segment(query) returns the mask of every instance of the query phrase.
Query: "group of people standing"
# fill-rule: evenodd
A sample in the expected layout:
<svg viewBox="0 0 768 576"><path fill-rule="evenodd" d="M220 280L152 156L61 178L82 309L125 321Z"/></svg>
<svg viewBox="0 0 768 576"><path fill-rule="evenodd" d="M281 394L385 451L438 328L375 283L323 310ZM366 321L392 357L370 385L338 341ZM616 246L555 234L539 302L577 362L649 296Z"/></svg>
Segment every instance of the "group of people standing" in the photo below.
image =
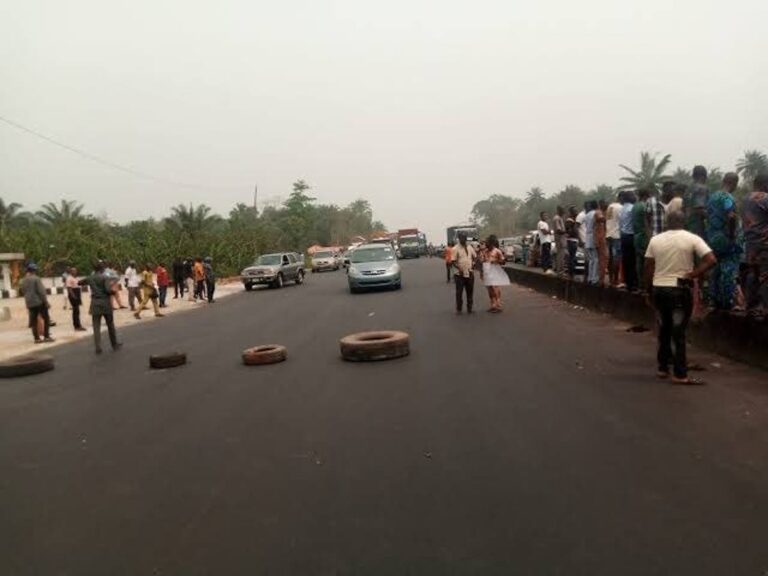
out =
<svg viewBox="0 0 768 576"><path fill-rule="evenodd" d="M499 246L498 238L494 235L490 235L487 240L474 244L469 242L466 233L460 232L457 236L458 242L454 244L449 244L445 251L445 257L448 284L450 283L452 273L456 291L456 314L462 314L464 306L463 301L466 294L466 308L468 314L473 314L475 274L479 275L487 289L490 305L487 312L496 313L502 312L501 287L510 284L509 278L502 267L505 262L505 257Z"/></svg>
<svg viewBox="0 0 768 576"><path fill-rule="evenodd" d="M651 239L668 230L668 216L676 211L682 214L685 229L701 238L710 246L717 260L716 267L698 281L696 295L702 303L719 310L746 309L751 316L763 319L768 309L768 174L758 174L740 209L734 196L739 184L739 176L735 173L726 173L718 190L711 191L707 186L708 173L702 165L693 169L693 184L688 186L665 180L660 191L653 187L619 193L614 202L588 201L580 212L573 205L566 211L561 205L551 222L546 212L541 213L538 227L541 266L546 273L576 276L578 248L583 248L585 263L584 281L592 285L625 288L632 292L649 290L643 274L646 251Z"/></svg>
<svg viewBox="0 0 768 576"><path fill-rule="evenodd" d="M139 270L134 261L130 261L121 277L108 262L99 261L95 264L93 274L81 279L76 268L68 268L64 275L65 307L71 309L74 331L85 331L81 319L80 310L83 303L83 288L87 286L90 293L90 313L92 320L96 353L101 354L101 320L105 321L113 349L119 348L114 321L114 310L130 308L136 319L141 319L141 314L151 302L156 318L165 316L160 309L167 307L167 294L172 279L175 289L174 299L183 298L186 290L189 294L189 300L214 303L216 277L212 264L212 259L208 257L173 261L172 278L162 262L154 266L146 262ZM24 296L29 315L29 323L35 343L54 342L49 329L55 324L51 321L49 310L51 306L36 264L31 262L26 266L26 275L19 285L19 293ZM124 305L121 294L124 287L127 292L128 306Z"/></svg>

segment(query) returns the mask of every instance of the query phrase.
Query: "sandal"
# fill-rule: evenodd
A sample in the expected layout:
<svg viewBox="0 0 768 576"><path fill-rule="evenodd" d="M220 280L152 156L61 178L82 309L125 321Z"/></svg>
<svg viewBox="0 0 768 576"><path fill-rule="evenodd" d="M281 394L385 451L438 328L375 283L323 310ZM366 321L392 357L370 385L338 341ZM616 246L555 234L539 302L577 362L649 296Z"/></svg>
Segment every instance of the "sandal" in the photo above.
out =
<svg viewBox="0 0 768 576"><path fill-rule="evenodd" d="M657 378L662 379L666 379L670 376L669 372L657 371L657 375L656 373Z"/></svg>

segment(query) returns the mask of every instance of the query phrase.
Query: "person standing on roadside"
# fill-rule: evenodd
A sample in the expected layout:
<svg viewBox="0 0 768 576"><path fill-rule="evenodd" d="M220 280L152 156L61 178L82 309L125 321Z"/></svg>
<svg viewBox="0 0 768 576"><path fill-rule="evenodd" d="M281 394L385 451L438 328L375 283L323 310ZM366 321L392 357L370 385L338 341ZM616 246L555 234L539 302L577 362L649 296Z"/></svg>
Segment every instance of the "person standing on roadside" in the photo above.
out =
<svg viewBox="0 0 768 576"><path fill-rule="evenodd" d="M742 209L746 254L747 273L746 278L746 302L748 315L757 320L764 320L768 312L768 173L760 173L754 178L753 191L744 200Z"/></svg>
<svg viewBox="0 0 768 576"><path fill-rule="evenodd" d="M86 329L82 326L80 314L80 308L82 305L82 290L78 278L78 272L76 268L72 267L68 271L66 282L67 297L72 311L73 328L77 331L85 331Z"/></svg>
<svg viewBox="0 0 768 576"><path fill-rule="evenodd" d="M620 199L622 205L622 209L620 215L620 227L622 259L622 266L626 287L631 292L637 292L639 284L637 274L636 255L635 248L634 235L633 214L634 196L630 191L621 192Z"/></svg>
<svg viewBox="0 0 768 576"><path fill-rule="evenodd" d="M124 309L128 308L123 303L121 297L122 286L120 282L120 276L112 264L104 262L102 264L104 268L103 272L105 276L113 280L115 284L115 288L111 295L110 300L112 303L114 309Z"/></svg>
<svg viewBox="0 0 768 576"><path fill-rule="evenodd" d="M605 285L605 279L607 274L608 262L607 225L607 220L605 214L607 207L606 201L601 199L597 204L595 215L594 229L595 245L597 253L598 285L602 287Z"/></svg>
<svg viewBox="0 0 768 576"><path fill-rule="evenodd" d="M49 343L54 341L50 333L51 323L49 313L50 304L47 297L46 290L38 274L38 267L33 261L27 264L25 277L21 281L19 285L19 293L24 296L26 306L28 310L29 324L35 343ZM43 320L43 335L41 336L39 332L39 319Z"/></svg>
<svg viewBox="0 0 768 576"><path fill-rule="evenodd" d="M82 280L78 284L88 286L91 294L90 311L92 320L95 350L96 354L102 354L101 341L101 319L105 320L112 349L116 351L123 345L118 342L115 327L111 297L117 290L119 283L119 278L107 275L105 271L105 264L100 260L94 267L94 274Z"/></svg>
<svg viewBox="0 0 768 576"><path fill-rule="evenodd" d="M184 264L180 258L176 258L172 265L172 271L174 287L174 299L182 298L183 300L185 285Z"/></svg>
<svg viewBox="0 0 768 576"><path fill-rule="evenodd" d="M475 250L468 244L466 233L460 231L457 236L459 242L451 249L452 257L451 262L455 269L455 273L454 277L456 285L456 313L461 314L463 310L463 294L466 293L467 307L468 314L472 314L473 302L474 278L473 268L476 257Z"/></svg>
<svg viewBox="0 0 768 576"><path fill-rule="evenodd" d="M158 263L158 264L155 270L155 274L157 279L158 294L159 302L159 307L163 308L167 307L166 301L168 288L170 281L167 269L165 268L163 263Z"/></svg>
<svg viewBox="0 0 768 576"><path fill-rule="evenodd" d="M139 287L140 283L139 274L137 270L135 261L131 260L125 271L125 283L128 293L128 300L130 309L135 312L135 305L136 301L141 299Z"/></svg>
<svg viewBox="0 0 768 576"><path fill-rule="evenodd" d="M483 264L483 279L484 283L487 288L490 301L490 307L488 311L494 313L502 312L503 308L501 297L501 286L505 286L510 284L509 278L503 268L505 260L504 253L500 250L498 238L494 235L490 235L486 242L486 252Z"/></svg>
<svg viewBox="0 0 768 576"><path fill-rule="evenodd" d="M133 315L137 320L141 318L141 312L145 309L148 302L151 301L154 309L155 318L165 316L160 312L158 302L158 292L154 284L154 275L151 266L147 263L144 267L139 280L142 293L142 299L138 308Z"/></svg>
<svg viewBox="0 0 768 576"><path fill-rule="evenodd" d="M565 230L565 225L564 216L565 212L563 206L557 206L556 210L556 214L553 218L553 227L556 251L555 258L555 272L559 275L566 275L566 270L565 266L567 254L567 236Z"/></svg>
<svg viewBox="0 0 768 576"><path fill-rule="evenodd" d="M549 223L548 214L545 212L541 212L539 221L537 227L541 250L541 267L546 274L553 274L552 268L551 247L552 247L553 235Z"/></svg>
<svg viewBox="0 0 768 576"><path fill-rule="evenodd" d="M648 190L649 196L646 205L646 217L648 222L647 227L650 238L665 231L666 227L666 213L663 205L658 198L658 192L654 186Z"/></svg>
<svg viewBox="0 0 768 576"><path fill-rule="evenodd" d="M729 311L733 308L737 290L737 282L742 252L741 242L738 236L739 224L735 200L732 193L738 188L739 176L731 171L724 176L721 190L714 192L709 198L707 209L707 242L717 259L717 264L710 275L709 292L709 300L716 309Z"/></svg>
<svg viewBox="0 0 768 576"><path fill-rule="evenodd" d="M452 261L452 255L454 244L455 243L451 242L445 248L443 256L445 264L447 277L447 283L451 283Z"/></svg>
<svg viewBox="0 0 768 576"><path fill-rule="evenodd" d="M612 287L617 287L619 283L620 270L621 266L621 243L620 218L622 206L618 199L609 205L606 210L606 233L608 253L608 270L609 282Z"/></svg>
<svg viewBox="0 0 768 576"><path fill-rule="evenodd" d="M193 266L193 274L195 285L195 292L194 296L196 301L198 299L202 301L205 297L205 274L202 259L199 257L196 257Z"/></svg>
<svg viewBox="0 0 768 576"><path fill-rule="evenodd" d="M207 299L208 303L214 303L214 295L216 279L212 264L212 258L209 256L205 258L203 265L204 270Z"/></svg>
<svg viewBox="0 0 768 576"><path fill-rule="evenodd" d="M694 167L692 174L694 183L688 190L684 198L683 203L686 219L686 229L704 239L706 235L706 225L707 207L710 193L707 184L708 174L705 167L699 165Z"/></svg>
<svg viewBox="0 0 768 576"><path fill-rule="evenodd" d="M648 288L644 284L644 257L648 244L650 238L649 223L647 215L647 202L649 197L649 193L647 189L642 189L638 191L638 200L634 205L632 211L632 222L634 234L634 239L636 260L634 264L641 290Z"/></svg>
<svg viewBox="0 0 768 576"><path fill-rule="evenodd" d="M647 300L656 312L658 327L658 378L668 378L670 363L673 367L672 383L681 384L702 384L698 380L689 378L687 374L686 339L686 330L693 311L693 290L694 280L701 277L716 264L716 259L711 249L701 237L684 230L685 216L679 212L671 212L667 220L668 231L654 237L650 240L645 255L645 276L648 293ZM701 261L695 266L696 258Z"/></svg>
<svg viewBox="0 0 768 576"><path fill-rule="evenodd" d="M195 287L194 277L193 260L191 257L187 257L183 262L184 274L185 281L188 300L190 302L194 301Z"/></svg>
<svg viewBox="0 0 768 576"><path fill-rule="evenodd" d="M579 244L578 227L576 221L577 211L575 206L570 206L568 212L568 217L565 222L565 226L567 241L568 265L568 274L571 280L575 277L577 252Z"/></svg>
<svg viewBox="0 0 768 576"><path fill-rule="evenodd" d="M598 257L595 236L595 214L597 203L593 201L588 201L585 206L586 213L583 222L583 226L585 233L585 250L587 262L587 283L591 285L597 285L599 273L598 270Z"/></svg>

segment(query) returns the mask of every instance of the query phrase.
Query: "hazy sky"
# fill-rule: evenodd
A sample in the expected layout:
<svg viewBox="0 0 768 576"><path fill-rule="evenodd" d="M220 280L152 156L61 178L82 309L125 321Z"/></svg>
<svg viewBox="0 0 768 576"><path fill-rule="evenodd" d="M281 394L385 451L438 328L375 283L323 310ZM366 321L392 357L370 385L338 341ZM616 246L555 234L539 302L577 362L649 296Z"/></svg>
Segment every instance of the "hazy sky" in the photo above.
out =
<svg viewBox="0 0 768 576"><path fill-rule="evenodd" d="M144 180L95 164L0 123L0 197L32 207L62 198L80 200L94 213L104 212L117 221L163 215L178 202L205 202L224 215L237 201L250 202L256 181L263 199L286 196L294 179L306 178L320 201L342 205L358 197L369 199L377 217L392 229L418 225L439 242L446 226L466 220L473 202L494 192L521 196L534 184L551 193L572 182L587 188L599 183L614 184L621 173L618 163L637 164L641 149L672 153L674 164L731 167L746 148L768 148L768 0L474 0L203 1L11 0L0 4L0 114L95 155L165 178L202 186L191 189Z"/></svg>

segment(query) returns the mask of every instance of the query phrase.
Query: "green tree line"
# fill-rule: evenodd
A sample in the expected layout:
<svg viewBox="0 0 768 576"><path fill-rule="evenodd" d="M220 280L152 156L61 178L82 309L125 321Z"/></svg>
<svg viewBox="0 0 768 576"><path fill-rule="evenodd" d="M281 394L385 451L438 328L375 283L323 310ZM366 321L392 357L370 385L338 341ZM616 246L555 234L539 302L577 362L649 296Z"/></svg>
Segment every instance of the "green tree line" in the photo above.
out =
<svg viewBox="0 0 768 576"><path fill-rule="evenodd" d="M34 212L24 211L21 203L0 201L0 252L23 252L27 258L38 263L47 274L58 274L67 266L75 266L82 271L89 271L96 259L103 259L121 268L129 261L170 264L177 257L211 256L220 275L233 275L252 262L257 255L274 251L303 251L310 245L346 245L353 236L366 236L385 229L383 223L373 220L373 212L367 200L359 199L344 207L319 203L310 195L311 187L300 179L293 184L293 190L282 205L267 207L259 213L252 207L241 203L232 208L227 217L218 216L206 205L177 205L166 218L158 219L152 218L119 224L88 214L82 204L69 200L44 205Z"/></svg>
<svg viewBox="0 0 768 576"><path fill-rule="evenodd" d="M620 178L615 187L604 183L586 191L576 185L568 185L558 192L546 195L540 187L531 188L521 197L496 193L475 203L471 212L471 219L480 226L484 234L493 233L502 237L526 232L535 228L542 210L553 214L557 206L575 206L580 210L586 201L603 199L611 202L621 190L659 189L664 182L669 180L688 186L692 184L691 169L682 167L670 170L672 159L670 154L660 156L643 151L640 156L640 165L636 168L620 165L627 175ZM740 175L741 183L736 195L738 201L750 190L753 179L759 173L768 172L768 155L756 150L748 150L732 170ZM708 185L711 190L719 189L725 172L717 167L709 167L708 172Z"/></svg>

